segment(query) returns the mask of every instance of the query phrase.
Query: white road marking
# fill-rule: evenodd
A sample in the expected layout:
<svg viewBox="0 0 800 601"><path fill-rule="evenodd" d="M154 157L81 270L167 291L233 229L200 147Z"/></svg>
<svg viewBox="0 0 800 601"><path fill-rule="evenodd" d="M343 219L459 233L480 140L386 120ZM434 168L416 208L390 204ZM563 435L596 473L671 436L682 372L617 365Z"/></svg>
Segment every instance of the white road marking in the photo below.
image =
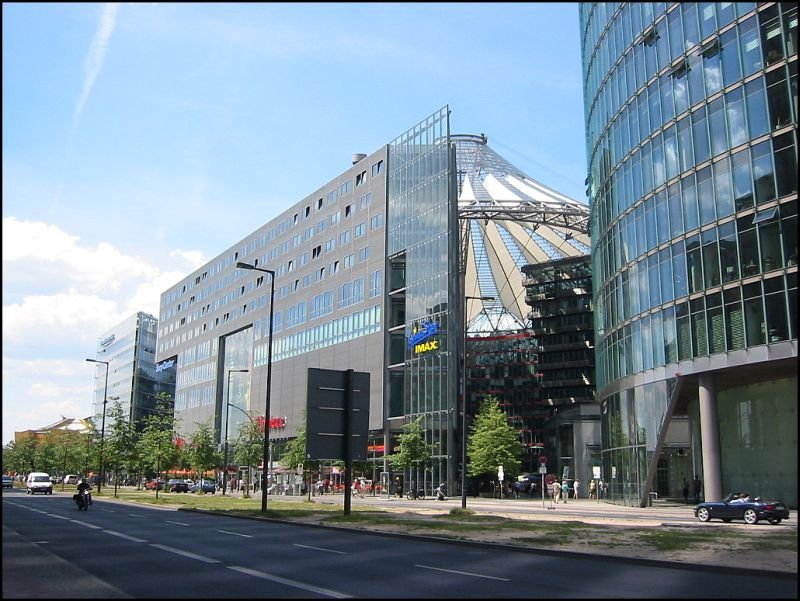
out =
<svg viewBox="0 0 800 601"><path fill-rule="evenodd" d="M168 523L184 526L189 526L189 524L185 523L168 520L165 520L167 524Z"/></svg>
<svg viewBox="0 0 800 601"><path fill-rule="evenodd" d="M89 523L78 520L72 519L70 521L76 524L84 526L93 529L102 529L102 527Z"/></svg>
<svg viewBox="0 0 800 601"><path fill-rule="evenodd" d="M230 569L242 573L292 587L312 592L329 597L342 599L353 597L350 595L304 583L287 579L244 567L238 566L226 566Z"/></svg>
<svg viewBox="0 0 800 601"><path fill-rule="evenodd" d="M510 581L510 579L497 577L467 572L454 570L445 569L417 564L415 564L415 567L445 572L462 575L482 578L501 581Z"/></svg>
<svg viewBox="0 0 800 601"><path fill-rule="evenodd" d="M132 517L137 517L142 518L146 517L146 516L139 514L135 514L129 513L128 515Z"/></svg>
<svg viewBox="0 0 800 601"><path fill-rule="evenodd" d="M108 530L104 530L105 533L138 543L146 543L148 540L138 538L122 533L116 531Z"/></svg>
<svg viewBox="0 0 800 601"><path fill-rule="evenodd" d="M226 534L238 536L243 537L251 538L254 536L250 535L233 532L222 530L217 530L218 532Z"/></svg>
<svg viewBox="0 0 800 601"><path fill-rule="evenodd" d="M151 543L151 546L169 552L184 556L188 558L193 559L207 563L219 563L219 560L213 559L178 549L171 547L159 544Z"/></svg>
<svg viewBox="0 0 800 601"><path fill-rule="evenodd" d="M69 517L56 514L49 513L48 516L53 517L59 519L65 520L69 520L72 518L69 518Z"/></svg>
<svg viewBox="0 0 800 601"><path fill-rule="evenodd" d="M347 554L346 552L335 550L317 547L299 544L293 544L293 546L304 548L332 553L343 554Z"/></svg>

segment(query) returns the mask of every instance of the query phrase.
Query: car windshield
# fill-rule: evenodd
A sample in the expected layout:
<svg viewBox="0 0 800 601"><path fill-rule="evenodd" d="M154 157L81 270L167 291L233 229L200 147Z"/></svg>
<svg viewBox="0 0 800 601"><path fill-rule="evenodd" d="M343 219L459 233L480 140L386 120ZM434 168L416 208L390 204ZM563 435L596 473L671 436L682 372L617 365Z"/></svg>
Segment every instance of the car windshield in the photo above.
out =
<svg viewBox="0 0 800 601"><path fill-rule="evenodd" d="M50 478L46 476L35 476L33 479L34 482L49 482Z"/></svg>

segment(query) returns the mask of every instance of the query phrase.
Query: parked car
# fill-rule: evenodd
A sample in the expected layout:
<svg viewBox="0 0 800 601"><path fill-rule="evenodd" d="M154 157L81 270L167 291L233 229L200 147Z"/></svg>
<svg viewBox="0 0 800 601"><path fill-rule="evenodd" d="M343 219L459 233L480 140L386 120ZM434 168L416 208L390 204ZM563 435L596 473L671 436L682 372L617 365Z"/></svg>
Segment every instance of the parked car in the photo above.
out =
<svg viewBox="0 0 800 601"><path fill-rule="evenodd" d="M64 484L69 485L76 485L78 481L79 477L78 475L74 474L67 474L64 478Z"/></svg>
<svg viewBox="0 0 800 601"><path fill-rule="evenodd" d="M189 486L184 479L170 479L167 484L166 490L169 492L189 492Z"/></svg>
<svg viewBox="0 0 800 601"><path fill-rule="evenodd" d="M13 486L13 480L10 476L4 475L2 476L3 488L12 488Z"/></svg>
<svg viewBox="0 0 800 601"><path fill-rule="evenodd" d="M158 479L158 482L154 479L145 482L145 490L164 490L164 484L163 480Z"/></svg>
<svg viewBox="0 0 800 601"><path fill-rule="evenodd" d="M712 519L720 519L726 523L734 520L743 520L748 524L756 524L760 520L766 520L773 524L780 524L782 520L789 519L789 511L784 503L777 501L766 501L758 497L751 498L747 493L731 493L718 502L704 502L694 506L694 515L702 522L706 522Z"/></svg>
<svg viewBox="0 0 800 601"><path fill-rule="evenodd" d="M190 490L194 493L201 491L207 493L215 494L216 490L216 484L213 480L209 480L205 479L193 484Z"/></svg>

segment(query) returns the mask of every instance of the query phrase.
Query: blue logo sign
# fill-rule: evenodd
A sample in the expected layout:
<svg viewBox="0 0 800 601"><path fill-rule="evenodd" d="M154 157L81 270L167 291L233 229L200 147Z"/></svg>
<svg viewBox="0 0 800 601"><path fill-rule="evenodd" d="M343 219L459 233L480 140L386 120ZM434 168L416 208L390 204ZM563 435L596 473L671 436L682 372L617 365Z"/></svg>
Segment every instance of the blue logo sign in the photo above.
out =
<svg viewBox="0 0 800 601"><path fill-rule="evenodd" d="M440 327L439 323L426 320L419 325L414 325L412 329L412 333L408 336L407 341L409 350L412 350L419 345L439 333ZM434 350L434 348L429 348L428 350Z"/></svg>

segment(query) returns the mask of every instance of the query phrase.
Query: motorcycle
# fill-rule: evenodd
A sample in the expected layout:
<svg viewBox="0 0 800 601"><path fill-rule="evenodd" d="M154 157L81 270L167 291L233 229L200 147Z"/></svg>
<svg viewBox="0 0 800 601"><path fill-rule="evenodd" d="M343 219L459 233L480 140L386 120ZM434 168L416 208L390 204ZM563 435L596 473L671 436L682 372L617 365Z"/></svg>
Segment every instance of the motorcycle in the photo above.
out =
<svg viewBox="0 0 800 601"><path fill-rule="evenodd" d="M73 499L76 503L79 510L88 511L89 506L91 503L91 492L87 489L85 489L73 495Z"/></svg>
<svg viewBox="0 0 800 601"><path fill-rule="evenodd" d="M419 488L415 493L413 489L408 491L406 497L410 500L417 499L424 500L425 497L423 488Z"/></svg>
<svg viewBox="0 0 800 601"><path fill-rule="evenodd" d="M436 501L442 501L446 500L446 483L442 483L433 491L436 495Z"/></svg>

